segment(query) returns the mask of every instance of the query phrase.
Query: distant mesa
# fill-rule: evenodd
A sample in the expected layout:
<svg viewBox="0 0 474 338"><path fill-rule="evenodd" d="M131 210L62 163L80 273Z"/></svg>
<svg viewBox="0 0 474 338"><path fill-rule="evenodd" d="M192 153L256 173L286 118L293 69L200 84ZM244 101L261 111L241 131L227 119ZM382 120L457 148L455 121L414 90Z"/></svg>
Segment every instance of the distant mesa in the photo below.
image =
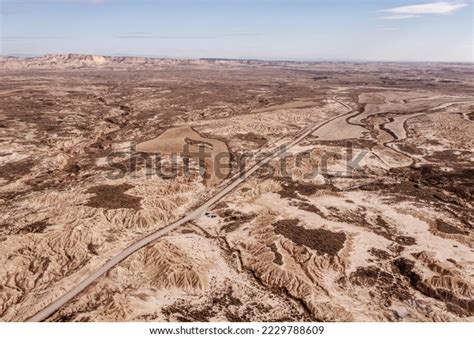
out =
<svg viewBox="0 0 474 338"><path fill-rule="evenodd" d="M33 57L16 57L10 56L4 57L0 57L0 69L7 70L52 69L72 69L95 68L125 68L129 67L140 68L144 68L165 65L203 65L210 64L233 65L258 64L264 64L269 62L256 60L207 58L199 59L154 58L130 56L110 56L77 54L72 54L47 54L43 56Z"/></svg>

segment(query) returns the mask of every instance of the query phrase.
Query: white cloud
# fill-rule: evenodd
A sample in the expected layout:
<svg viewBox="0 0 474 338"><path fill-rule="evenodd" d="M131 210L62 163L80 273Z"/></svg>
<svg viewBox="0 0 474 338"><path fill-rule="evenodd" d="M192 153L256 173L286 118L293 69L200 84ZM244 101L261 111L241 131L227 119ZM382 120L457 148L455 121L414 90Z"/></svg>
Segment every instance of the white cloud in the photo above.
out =
<svg viewBox="0 0 474 338"><path fill-rule="evenodd" d="M432 15L449 14L459 10L467 6L467 3L459 2L456 3L452 2L434 2L430 3L404 6L386 9L380 11L382 12L390 14L381 18L391 20L400 19L406 19L419 17L425 15Z"/></svg>
<svg viewBox="0 0 474 338"><path fill-rule="evenodd" d="M391 15L382 17L383 19L390 20L395 20L406 19L415 18L419 17L419 15L411 14L393 14L395 15Z"/></svg>

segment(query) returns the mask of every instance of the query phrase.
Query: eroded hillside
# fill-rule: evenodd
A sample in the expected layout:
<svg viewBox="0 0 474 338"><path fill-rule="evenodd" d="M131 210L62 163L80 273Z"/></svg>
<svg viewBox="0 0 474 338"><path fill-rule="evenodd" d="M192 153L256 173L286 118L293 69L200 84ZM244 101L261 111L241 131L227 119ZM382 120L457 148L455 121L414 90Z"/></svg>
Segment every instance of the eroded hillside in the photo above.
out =
<svg viewBox="0 0 474 338"><path fill-rule="evenodd" d="M69 55L27 60L0 60L0 105L0 318L5 321L21 321L29 318L73 288L132 243L192 212L261 160L287 143L293 146L260 167L199 217L173 230L123 260L47 319L53 321L131 321L135 320L198 321L222 320L235 321L439 321L473 320L473 273L474 104L472 67L460 65L323 64L222 61L188 61L90 57ZM214 159L221 154L228 155L221 168ZM210 157L200 158L201 147Z"/></svg>

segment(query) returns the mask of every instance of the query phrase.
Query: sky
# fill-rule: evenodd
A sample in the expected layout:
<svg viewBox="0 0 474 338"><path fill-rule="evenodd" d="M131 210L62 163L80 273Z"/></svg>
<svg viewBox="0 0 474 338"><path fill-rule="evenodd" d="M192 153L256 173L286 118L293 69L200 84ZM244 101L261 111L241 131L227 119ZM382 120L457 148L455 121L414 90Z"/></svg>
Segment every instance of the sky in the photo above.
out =
<svg viewBox="0 0 474 338"><path fill-rule="evenodd" d="M69 53L187 58L251 58L273 60L293 60L308 61L331 60L364 61L429 61L474 62L474 45L473 0L434 1L408 0L182 0L0 0L0 55L30 56L51 53Z"/></svg>

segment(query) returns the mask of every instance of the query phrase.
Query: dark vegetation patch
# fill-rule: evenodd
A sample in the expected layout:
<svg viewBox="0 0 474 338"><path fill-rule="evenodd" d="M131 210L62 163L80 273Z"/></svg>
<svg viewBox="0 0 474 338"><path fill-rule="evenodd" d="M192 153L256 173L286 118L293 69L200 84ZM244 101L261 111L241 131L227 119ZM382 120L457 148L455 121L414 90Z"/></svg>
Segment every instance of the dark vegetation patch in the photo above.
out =
<svg viewBox="0 0 474 338"><path fill-rule="evenodd" d="M280 220L274 223L273 222L273 226L282 227L291 227L296 226L298 225L300 221L297 219L283 219L285 220Z"/></svg>
<svg viewBox="0 0 474 338"><path fill-rule="evenodd" d="M299 245L303 245L317 251L319 255L327 254L334 257L344 246L346 236L344 232L340 232L336 233L325 229L307 229L301 226L298 226L299 220L295 219L291 219L287 220L283 220L273 223L274 228L276 233L281 235Z"/></svg>
<svg viewBox="0 0 474 338"><path fill-rule="evenodd" d="M405 247L398 244L394 242L388 246L388 248L393 254L397 256L401 254L405 249Z"/></svg>
<svg viewBox="0 0 474 338"><path fill-rule="evenodd" d="M0 225L0 234L2 235L6 235L10 234L15 233L14 231L15 227L14 225L10 223L5 222L1 224Z"/></svg>
<svg viewBox="0 0 474 338"><path fill-rule="evenodd" d="M220 203L219 201L216 205L215 203L214 209L221 209L228 208L228 204L226 202L222 201Z"/></svg>
<svg viewBox="0 0 474 338"><path fill-rule="evenodd" d="M71 177L66 177L59 172L61 171L48 169L47 171L41 172L35 177L31 179L26 180L25 183L29 186L31 190L36 191L40 191L48 189L63 189L74 181Z"/></svg>
<svg viewBox="0 0 474 338"><path fill-rule="evenodd" d="M39 233L43 233L51 224L43 220L41 221L37 221L26 225L21 227L17 225L10 223L6 223L0 224L0 234L5 235L20 234Z"/></svg>
<svg viewBox="0 0 474 338"><path fill-rule="evenodd" d="M248 132L250 133L242 134L237 134L236 137L240 139L245 141L249 141L256 144L259 147L261 147L267 143L267 139L264 137L260 135L258 135L252 132Z"/></svg>
<svg viewBox="0 0 474 338"><path fill-rule="evenodd" d="M223 210L217 210L217 214L227 223L220 229L225 231L226 233L234 231L238 229L242 225L248 223L253 220L256 216L254 213L246 214L236 210L228 209Z"/></svg>
<svg viewBox="0 0 474 338"><path fill-rule="evenodd" d="M377 284L382 285L389 285L393 283L394 277L390 273L386 272L375 266L369 266L365 267L358 267L356 271L351 273L350 280L353 284L361 286L373 286Z"/></svg>
<svg viewBox="0 0 474 338"><path fill-rule="evenodd" d="M316 76L311 78L316 81L321 80L325 80L330 78L327 76Z"/></svg>
<svg viewBox="0 0 474 338"><path fill-rule="evenodd" d="M397 143L396 145L399 150L406 153L413 155L423 155L423 151L415 146L407 143Z"/></svg>
<svg viewBox="0 0 474 338"><path fill-rule="evenodd" d="M96 196L91 197L86 205L90 207L98 208L111 209L116 209L125 208L137 210L142 209L140 204L141 198L124 193L134 187L128 184L122 184L120 185L102 185L90 188L87 191L87 193L94 193Z"/></svg>
<svg viewBox="0 0 474 338"><path fill-rule="evenodd" d="M429 155L424 157L427 160L433 162L443 162L449 164L450 164L458 162L466 162L470 161L470 159L473 153L469 151L441 150L443 151L436 151Z"/></svg>
<svg viewBox="0 0 474 338"><path fill-rule="evenodd" d="M212 143L207 142L202 140L196 140L186 137L184 141L186 144L200 146L204 148L212 149L213 146Z"/></svg>
<svg viewBox="0 0 474 338"><path fill-rule="evenodd" d="M451 258L449 258L446 260L452 263L452 264L457 265L457 261Z"/></svg>
<svg viewBox="0 0 474 338"><path fill-rule="evenodd" d="M400 235L399 236L395 235L396 229L392 226L379 214L376 219L376 226L371 228L376 234L380 235L389 240L394 241L399 244L405 246L410 246L416 244L416 242L414 238L408 236L404 236Z"/></svg>
<svg viewBox="0 0 474 338"><path fill-rule="evenodd" d="M29 159L25 159L18 161L14 162L10 162L0 166L0 178L10 181L18 179L29 173L35 164L35 162Z"/></svg>
<svg viewBox="0 0 474 338"><path fill-rule="evenodd" d="M375 233L387 239L392 241L396 241L398 244L402 244L398 242L397 242L396 238L394 234L395 230L381 215L377 215L376 222L375 220L375 225L369 225L368 227Z"/></svg>
<svg viewBox="0 0 474 338"><path fill-rule="evenodd" d="M462 82L458 80L442 79L440 80L438 80L438 82L443 83L458 83Z"/></svg>
<svg viewBox="0 0 474 338"><path fill-rule="evenodd" d="M407 278L412 287L426 296L432 298L445 302L448 310L461 316L472 316L474 313L474 299L465 299L456 296L452 290L441 288L436 288L426 283L422 278L415 270L415 262L404 258L399 258L393 261L393 264L398 270L401 275Z"/></svg>
<svg viewBox="0 0 474 338"><path fill-rule="evenodd" d="M52 100L49 100L44 96L48 94L44 93L40 93L23 95L14 95L15 99L13 100L3 100L2 107L4 111L3 114L7 120L27 123L33 125L32 128L38 131L43 132L57 131L61 129L58 121L57 121L45 112L51 112L53 104Z"/></svg>
<svg viewBox="0 0 474 338"><path fill-rule="evenodd" d="M427 191L422 188L434 188L438 190L429 194L434 198L441 198L438 192L443 191L451 193L458 197L471 201L474 191L474 168L463 168L455 169L449 172L442 171L441 169L431 166L423 166L419 168L414 167L396 168L390 170L390 174L402 179L407 183L411 183L411 185L406 185L405 187L400 183L401 192L408 189L412 190L411 193L415 192L418 188L419 192L416 195L416 197L425 195Z"/></svg>
<svg viewBox="0 0 474 338"><path fill-rule="evenodd" d="M295 198L297 193L298 194L306 196L310 196L317 192L318 187L315 184L309 183L298 182L291 179L282 179L281 182L283 189L279 193L281 197L285 198Z"/></svg>
<svg viewBox="0 0 474 338"><path fill-rule="evenodd" d="M20 230L19 233L23 234L32 233L43 233L51 224L45 221L37 221L27 225Z"/></svg>
<svg viewBox="0 0 474 338"><path fill-rule="evenodd" d="M370 254L375 257L382 260L387 260L391 258L391 254L386 251L379 249L375 248L371 248L369 251Z"/></svg>
<svg viewBox="0 0 474 338"><path fill-rule="evenodd" d="M295 181L290 178L286 177L281 177L276 180L280 182L282 189L278 193L281 198L297 199L301 199L301 195L304 196L310 196L314 194L319 190L324 189L333 189L333 187L325 186L319 186L315 184L303 182Z"/></svg>
<svg viewBox="0 0 474 338"><path fill-rule="evenodd" d="M379 181L367 184L357 188L362 190L373 191L383 194L390 193L395 201L403 201L407 200L427 202L435 207L448 213L459 220L466 227L471 229L474 219L469 203L472 202L474 194L474 168L470 167L461 167L450 172L446 172L438 168L431 166L425 166L418 168L412 166L401 168L392 169L387 173L389 174L384 181Z"/></svg>
<svg viewBox="0 0 474 338"><path fill-rule="evenodd" d="M98 253L99 245L91 243L89 243L87 247L87 248L89 252L90 253L94 255L98 255Z"/></svg>
<svg viewBox="0 0 474 338"><path fill-rule="evenodd" d="M194 307L189 306L183 302L177 302L177 303L165 307L161 310L164 315L168 317L175 316L181 322L208 322L217 312L210 307L205 307L201 309Z"/></svg>
<svg viewBox="0 0 474 338"><path fill-rule="evenodd" d="M374 233L390 240L392 240L392 233L393 229L385 220L381 215L377 215L374 224L368 221L367 218L366 210L364 207L360 207L355 210L351 210L343 212L340 211L336 208L332 208L328 209L331 211L330 219L340 222L344 222L372 230Z"/></svg>
<svg viewBox="0 0 474 338"><path fill-rule="evenodd" d="M366 219L366 207L359 207L354 210L342 211L337 209L339 208L328 207L328 209L331 213L328 218L332 220L340 222L344 222L365 228L370 227L369 223Z"/></svg>
<svg viewBox="0 0 474 338"><path fill-rule="evenodd" d="M365 267L358 267L354 272L349 275L349 281L354 285L370 289L369 293L371 297L377 296L385 307L390 307L392 304L392 299L397 299L403 302L408 301L413 302L413 297L407 287L402 285L399 277L376 266L372 265Z"/></svg>
<svg viewBox="0 0 474 338"><path fill-rule="evenodd" d="M303 201L296 201L291 203L292 206L295 206L302 210L313 213L317 214L322 217L325 217L325 214L315 205L311 203Z"/></svg>
<svg viewBox="0 0 474 338"><path fill-rule="evenodd" d="M469 233L468 231L462 230L458 228L447 223L440 219L436 219L436 229L441 232L449 234L453 234L468 235Z"/></svg>
<svg viewBox="0 0 474 338"><path fill-rule="evenodd" d="M276 243L272 243L269 245L268 246L274 255L273 263L274 263L281 266L282 265L283 265L282 255L280 254L276 245L274 244Z"/></svg>
<svg viewBox="0 0 474 338"><path fill-rule="evenodd" d="M399 244L405 246L409 246L414 245L416 244L416 240L412 237L406 236L396 236L394 240Z"/></svg>
<svg viewBox="0 0 474 338"><path fill-rule="evenodd" d="M80 172L81 168L81 166L76 162L72 161L68 161L64 168L63 169L66 173L77 174Z"/></svg>
<svg viewBox="0 0 474 338"><path fill-rule="evenodd" d="M76 316L74 314L70 313L65 313L67 314L60 314L56 319L55 317L55 322L71 322L75 320ZM86 321L88 320L83 320Z"/></svg>
<svg viewBox="0 0 474 338"><path fill-rule="evenodd" d="M183 234L195 234L196 232L196 231L192 229L187 229L185 228L181 230L180 233Z"/></svg>
<svg viewBox="0 0 474 338"><path fill-rule="evenodd" d="M223 314L229 322L245 322L250 321L260 315L265 314L272 314L273 308L265 305L258 301L245 303L235 296L232 286L227 288L213 292L212 296L206 299L204 303L191 306L190 303L184 300L177 300L174 304L166 306L162 309L162 313L172 321L173 317L182 321L203 322L207 322L217 315Z"/></svg>
<svg viewBox="0 0 474 338"><path fill-rule="evenodd" d="M378 144L377 143L377 142L371 139L351 139L350 141L344 140L322 140L318 141L316 138L316 143L319 144L328 146L332 146L343 147L347 149L371 149ZM342 155L335 153L336 156L332 157L332 158L336 159L340 159Z"/></svg>
<svg viewBox="0 0 474 338"><path fill-rule="evenodd" d="M390 183L374 182L361 187L360 189L371 191L386 191L425 201L437 201L450 202L456 204L461 204L455 197L471 200L474 189L474 169L470 168L463 168L449 172L445 172L430 166L425 166L418 168L414 167L394 168L389 170L389 175L397 182ZM450 196L446 193L451 193L456 196Z"/></svg>
<svg viewBox="0 0 474 338"><path fill-rule="evenodd" d="M426 145L439 146L443 146L443 142L442 144L439 140L435 139L428 139L424 141L425 146Z"/></svg>
<svg viewBox="0 0 474 338"><path fill-rule="evenodd" d="M387 239L388 240L393 241L404 246L408 246L416 244L415 238L401 235L397 235L397 229L386 221L381 215L378 214L374 222L369 222L366 217L366 212L364 208L360 208L356 210L352 211L341 212L335 208L336 209L330 208L332 212L329 218L330 219L340 222L344 222L368 229L374 233Z"/></svg>

